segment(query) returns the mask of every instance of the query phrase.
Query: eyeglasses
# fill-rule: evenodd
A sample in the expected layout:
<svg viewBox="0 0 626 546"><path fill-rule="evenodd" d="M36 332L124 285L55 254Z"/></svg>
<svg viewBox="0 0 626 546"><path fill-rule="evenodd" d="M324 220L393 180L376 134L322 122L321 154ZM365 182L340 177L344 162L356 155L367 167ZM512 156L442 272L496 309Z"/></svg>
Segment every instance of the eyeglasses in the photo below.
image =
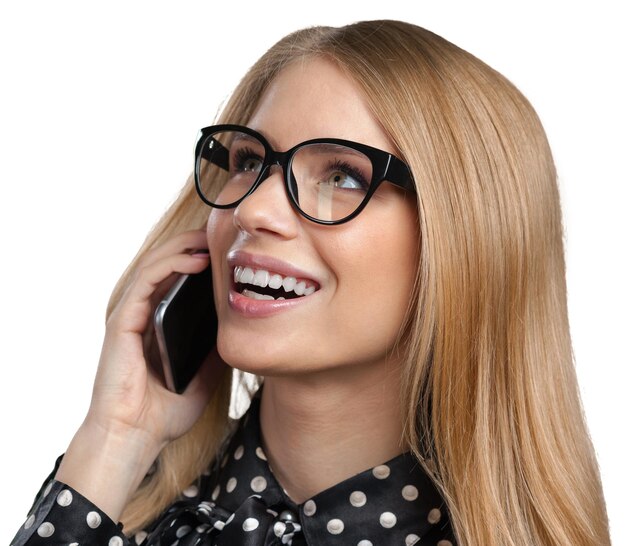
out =
<svg viewBox="0 0 626 546"><path fill-rule="evenodd" d="M233 125L216 125L201 129L195 151L195 164L194 175L197 192L204 202L213 207L223 209L235 207L258 188L270 174L272 165L282 166L286 193L290 201L300 214L317 224L334 225L349 221L361 212L382 182L387 181L407 191L416 192L410 169L404 162L390 153L359 143L341 139L323 138L305 141L284 152L274 151L263 135L245 126Z"/></svg>

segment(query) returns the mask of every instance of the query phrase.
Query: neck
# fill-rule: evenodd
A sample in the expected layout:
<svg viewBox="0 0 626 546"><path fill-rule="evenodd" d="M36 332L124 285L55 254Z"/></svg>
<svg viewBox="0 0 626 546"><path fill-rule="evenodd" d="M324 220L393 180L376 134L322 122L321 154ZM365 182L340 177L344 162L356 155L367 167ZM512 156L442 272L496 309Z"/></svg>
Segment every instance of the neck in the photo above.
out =
<svg viewBox="0 0 626 546"><path fill-rule="evenodd" d="M266 455L273 472L280 484L294 502L301 503L318 493L358 473L388 461L409 448L401 443L402 431L399 394L399 366L390 363L367 368L334 370L299 376L265 376L260 411L261 432Z"/></svg>

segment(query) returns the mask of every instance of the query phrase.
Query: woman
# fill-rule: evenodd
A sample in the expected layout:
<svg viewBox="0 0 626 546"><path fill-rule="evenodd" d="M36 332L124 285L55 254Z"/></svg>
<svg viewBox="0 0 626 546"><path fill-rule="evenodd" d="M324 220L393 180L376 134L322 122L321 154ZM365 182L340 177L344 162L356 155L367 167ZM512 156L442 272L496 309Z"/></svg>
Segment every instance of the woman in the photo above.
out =
<svg viewBox="0 0 626 546"><path fill-rule="evenodd" d="M13 544L49 544L54 541L120 544L465 544L470 545L609 544L608 526L595 456L584 422L573 368L567 316L560 209L553 162L542 127L531 106L506 79L469 54L424 29L396 21L368 21L341 28L311 28L289 35L269 50L244 77L220 117L219 126L206 129L199 144L195 176L147 240L112 295L103 349L88 415L38 497ZM164 291L172 273L198 273L211 264L219 329L216 349L182 396L167 391L146 364L142 347L153 304ZM234 424L227 419L234 368L255 374L260 383L245 417ZM286 300L264 301L279 285Z"/></svg>

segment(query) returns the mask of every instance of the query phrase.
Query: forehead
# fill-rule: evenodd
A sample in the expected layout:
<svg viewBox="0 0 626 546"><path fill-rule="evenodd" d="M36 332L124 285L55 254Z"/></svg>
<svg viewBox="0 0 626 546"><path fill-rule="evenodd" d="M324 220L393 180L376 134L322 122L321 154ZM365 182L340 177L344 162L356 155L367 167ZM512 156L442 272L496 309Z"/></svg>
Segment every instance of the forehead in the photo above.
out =
<svg viewBox="0 0 626 546"><path fill-rule="evenodd" d="M295 61L285 67L274 80L263 95L255 111L249 121L248 126L262 133L276 150L285 150L305 140L325 137L340 138L356 141L389 151L395 152L383 129L371 112L362 90L338 65L324 58L314 58Z"/></svg>

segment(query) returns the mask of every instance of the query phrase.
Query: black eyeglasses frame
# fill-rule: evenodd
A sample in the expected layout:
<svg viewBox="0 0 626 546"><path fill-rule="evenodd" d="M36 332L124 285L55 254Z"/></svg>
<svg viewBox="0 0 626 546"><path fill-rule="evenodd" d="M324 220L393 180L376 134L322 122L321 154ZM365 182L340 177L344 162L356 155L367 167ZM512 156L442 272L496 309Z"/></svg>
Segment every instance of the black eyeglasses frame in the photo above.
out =
<svg viewBox="0 0 626 546"><path fill-rule="evenodd" d="M347 222L357 216L364 208L382 182L387 181L409 192L417 192L412 174L407 164L391 153L360 143L344 139L330 138L320 138L304 141L284 152L275 151L263 135L249 127L233 124L219 124L200 129L195 148L194 178L196 190L200 198L209 206L221 209L234 208L258 188L261 183L269 177L271 165L282 166L285 189L291 203L302 216L315 223L325 225L337 225ZM291 165L294 154L300 149L306 146L320 143L338 145L354 149L368 157L372 165L372 180L363 201L350 215L338 220L321 220L311 216L302 210L298 204L297 185L293 177ZM264 146L265 152L262 166L256 179L247 192L239 200L227 205L218 205L210 202L202 192L200 182L201 154L206 142L213 134L226 131L235 131L244 133L255 138ZM215 143L227 152L221 156L222 163L215 161L216 148L212 147L213 163L226 170L230 170L227 150L215 139Z"/></svg>

